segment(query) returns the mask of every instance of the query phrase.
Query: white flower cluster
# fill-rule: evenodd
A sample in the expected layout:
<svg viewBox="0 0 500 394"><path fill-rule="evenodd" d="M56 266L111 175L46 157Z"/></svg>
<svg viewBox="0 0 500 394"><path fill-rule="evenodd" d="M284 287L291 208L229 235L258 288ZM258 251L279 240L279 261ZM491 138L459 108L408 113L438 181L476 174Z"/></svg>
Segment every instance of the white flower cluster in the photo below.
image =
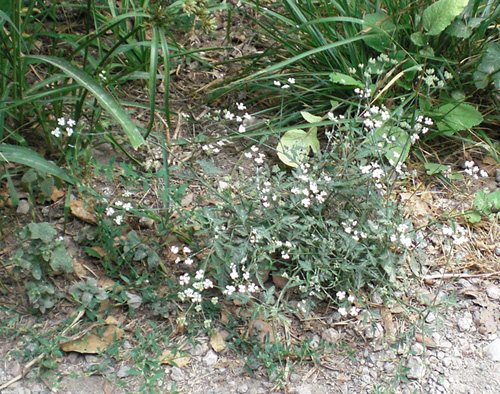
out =
<svg viewBox="0 0 500 394"><path fill-rule="evenodd" d="M442 231L443 235L451 237L453 244L458 246L468 242L468 238L465 236L466 232L466 231L462 226L458 225L455 226L455 232L451 227L447 226L442 226Z"/></svg>
<svg viewBox="0 0 500 394"><path fill-rule="evenodd" d="M182 249L184 260L179 256L178 255L180 251L181 251L179 247L174 245L170 249L171 253L177 256L174 262L178 264L182 262L187 266L191 266L192 265L194 261L191 255L192 251L188 246L184 246Z"/></svg>
<svg viewBox="0 0 500 394"><path fill-rule="evenodd" d="M250 151L245 152L244 156L249 159L253 159L256 164L261 165L264 163L265 155L264 153L259 152L259 148L255 145L253 145L250 149Z"/></svg>
<svg viewBox="0 0 500 394"><path fill-rule="evenodd" d="M433 122L431 118L422 116L423 115L419 115L418 117L417 115L416 121L413 127L413 131L410 137L412 143L415 143L419 138L420 140L420 134L426 134L429 130L428 126L432 126Z"/></svg>
<svg viewBox="0 0 500 394"><path fill-rule="evenodd" d="M363 115L365 119L363 121L364 126L370 130L376 129L381 127L389 118L390 120L390 114L385 106L382 105L381 107L377 106L373 106L368 109L370 110L365 111Z"/></svg>
<svg viewBox="0 0 500 394"><path fill-rule="evenodd" d="M76 126L76 122L72 119L71 118L67 119L63 117L59 117L57 121L58 126L51 131L51 133L54 137L59 138L62 136L64 130L69 138L73 135L75 126Z"/></svg>
<svg viewBox="0 0 500 394"><path fill-rule="evenodd" d="M109 80L107 78L107 74L106 70L101 70L103 71L100 71L98 75L100 79L103 83L105 83Z"/></svg>
<svg viewBox="0 0 500 394"><path fill-rule="evenodd" d="M466 167L465 168L464 172L471 176L475 179L478 179L478 175L481 177L486 178L488 177L488 173L484 170L480 170L478 166L476 166L474 161L465 161L464 166Z"/></svg>
<svg viewBox="0 0 500 394"><path fill-rule="evenodd" d="M234 262L230 264L231 274L230 272L230 277L233 281L233 284L229 285L226 285L225 289L221 292L225 295L230 296L237 292L241 294L246 294L250 295L254 293L258 292L259 288L256 284L250 281L250 273L247 269L245 265L247 259L245 256L240 262L238 267Z"/></svg>
<svg viewBox="0 0 500 394"><path fill-rule="evenodd" d="M358 223L355 219L350 219L346 222L341 222L342 227L343 225L344 231L348 234L350 234L353 240L358 241L362 238L362 239L366 239L368 236L366 232L355 229Z"/></svg>
<svg viewBox="0 0 500 394"><path fill-rule="evenodd" d="M189 300L193 303L199 304L203 301L202 292L205 290L210 289L214 287L212 280L208 278L205 278L205 271L202 269L196 271L194 278L193 278L187 273L186 273L179 277L179 282L182 286L186 286L191 285L191 286L178 293L178 296L181 301ZM201 310L201 305L197 305L197 309Z"/></svg>
<svg viewBox="0 0 500 394"><path fill-rule="evenodd" d="M399 224L397 228L396 227L396 232L391 235L390 238L391 242L395 243L399 241L401 245L402 245L408 249L413 247L413 242L412 238L408 235L409 227L407 224L403 223L404 224Z"/></svg>
<svg viewBox="0 0 500 394"><path fill-rule="evenodd" d="M364 89L359 88L355 88L354 91L360 98L370 98L372 93L372 89L370 88L362 88Z"/></svg>
<svg viewBox="0 0 500 394"><path fill-rule="evenodd" d="M331 182L331 177L322 174L318 179L314 175L309 173L310 167L310 163L302 163L294 174L297 179L302 182L303 186L299 187L295 186L290 189L291 193L296 196L302 197L300 202L303 207L309 208L314 201L318 202L320 204L324 203L328 194L325 190L320 190L318 184L319 181L327 182Z"/></svg>
<svg viewBox="0 0 500 394"><path fill-rule="evenodd" d="M273 84L277 87L281 87L283 89L287 89L291 87L289 86L295 84L296 81L295 78L290 77L287 81L288 83L283 84L279 81L278 80L274 80Z"/></svg>
<svg viewBox="0 0 500 394"><path fill-rule="evenodd" d="M343 306L338 309L339 314L342 316L346 316L349 314L354 317L358 315L360 311L360 309L353 305L351 306ZM341 302L346 298L346 292L344 291L339 291L335 294L340 303ZM350 294L347 298L347 300L350 304L354 304L355 299L354 295Z"/></svg>
<svg viewBox="0 0 500 394"><path fill-rule="evenodd" d="M273 238L275 248L274 250L278 249L283 248L283 246L287 249L285 250L281 250L281 258L285 260L289 260L291 257L290 258L290 253L294 246L290 241L286 241L284 244L281 240L275 240L277 239Z"/></svg>
<svg viewBox="0 0 500 394"><path fill-rule="evenodd" d="M441 79L437 76L435 74L435 69L431 68L429 68L425 70L425 74L423 78L424 83L429 87L431 88L436 87L440 89L444 87L445 85L445 81ZM447 80L451 79L454 76L446 70L444 73L444 78Z"/></svg>
<svg viewBox="0 0 500 394"><path fill-rule="evenodd" d="M252 118L253 117L246 112L245 113L241 115L237 115L233 113L228 110L223 110L224 115L224 119L231 121L235 121L239 123L238 132L241 133L245 133L246 131L245 120L249 122ZM240 111L244 111L246 110L246 106L242 103L237 103L236 105L238 110Z"/></svg>
<svg viewBox="0 0 500 394"><path fill-rule="evenodd" d="M376 161L367 165L361 166L359 167L361 171L362 174L371 174L375 181L375 186L379 189L383 190L384 186L381 182L381 181L385 175L385 172Z"/></svg>
<svg viewBox="0 0 500 394"><path fill-rule="evenodd" d="M220 152L220 148L224 146L226 144L223 140L219 140L215 144L206 144L202 146L202 150L207 153L212 154L216 154Z"/></svg>
<svg viewBox="0 0 500 394"><path fill-rule="evenodd" d="M129 212L133 207L133 205L129 202L124 202L120 200L119 200L114 203L114 207L110 206L106 208L105 212L106 216L111 217L115 216L114 217L113 221L114 220L117 225L121 225L122 224L124 219L124 215L122 214L115 215L117 212L115 208L123 209L124 211Z"/></svg>

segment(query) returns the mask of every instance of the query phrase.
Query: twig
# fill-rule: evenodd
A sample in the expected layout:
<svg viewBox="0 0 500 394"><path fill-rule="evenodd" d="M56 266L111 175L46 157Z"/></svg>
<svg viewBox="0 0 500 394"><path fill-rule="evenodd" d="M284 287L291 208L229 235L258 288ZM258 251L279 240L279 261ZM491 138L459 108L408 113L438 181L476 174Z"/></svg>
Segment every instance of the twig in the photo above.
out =
<svg viewBox="0 0 500 394"><path fill-rule="evenodd" d="M43 353L39 355L34 359L27 364L26 365L23 369L22 373L17 376L9 381L0 386L0 391L1 391L9 386L23 378L28 372L33 365L40 361L44 358L46 354L44 353Z"/></svg>
<svg viewBox="0 0 500 394"><path fill-rule="evenodd" d="M465 278L483 278L500 275L500 271L496 271L498 272L479 274L467 274L461 273L455 274L451 273L443 274L437 274L427 275L420 278L424 280L425 281L429 280L442 279Z"/></svg>

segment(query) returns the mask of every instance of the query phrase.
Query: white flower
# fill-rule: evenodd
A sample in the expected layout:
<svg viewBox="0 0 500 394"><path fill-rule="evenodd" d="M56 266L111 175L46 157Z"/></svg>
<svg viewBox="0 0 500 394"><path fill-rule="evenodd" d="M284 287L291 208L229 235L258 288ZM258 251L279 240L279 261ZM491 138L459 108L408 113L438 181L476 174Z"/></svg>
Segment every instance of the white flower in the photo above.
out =
<svg viewBox="0 0 500 394"><path fill-rule="evenodd" d="M122 207L124 203L121 201L119 200L115 202L115 206L121 207L121 205Z"/></svg>
<svg viewBox="0 0 500 394"><path fill-rule="evenodd" d="M184 245L183 252L187 254L188 254L192 252L192 251L189 247L185 246Z"/></svg>
<svg viewBox="0 0 500 394"><path fill-rule="evenodd" d="M290 77L289 79L288 77L288 82L291 84L295 84L296 80L295 82L295 78Z"/></svg>
<svg viewBox="0 0 500 394"><path fill-rule="evenodd" d="M179 277L179 283L183 286L189 284L190 280L190 277L188 273L185 273L185 274Z"/></svg>
<svg viewBox="0 0 500 394"><path fill-rule="evenodd" d="M106 212L105 210L107 216L112 216L115 212L114 208L110 207L106 208Z"/></svg>
<svg viewBox="0 0 500 394"><path fill-rule="evenodd" d="M59 127L56 127L55 129L51 131L51 134L55 136L56 138L60 138L61 136L61 131Z"/></svg>
<svg viewBox="0 0 500 394"><path fill-rule="evenodd" d="M474 163L475 165L474 161L465 161L464 165L466 168L470 168L474 167Z"/></svg>
<svg viewBox="0 0 500 394"><path fill-rule="evenodd" d="M126 202L128 203L123 204L123 209L126 211L130 211L132 208L133 207L131 203L130 202Z"/></svg>
<svg viewBox="0 0 500 394"><path fill-rule="evenodd" d="M336 293L336 297L340 300L338 301L341 301L345 298L346 294L344 291L339 291Z"/></svg>
<svg viewBox="0 0 500 394"><path fill-rule="evenodd" d="M258 286L254 283L252 283L248 285L247 289L249 293L256 293L258 290Z"/></svg>
<svg viewBox="0 0 500 394"><path fill-rule="evenodd" d="M199 281L201 281L203 279L204 275L204 271L205 270L201 269L197 271L195 275L195 279Z"/></svg>
<svg viewBox="0 0 500 394"><path fill-rule="evenodd" d="M232 120L234 118L234 114L233 114L229 111L228 110L225 114L225 119L230 120Z"/></svg>
<svg viewBox="0 0 500 394"><path fill-rule="evenodd" d="M275 86L279 86L277 87L281 86L281 82L276 80L273 81L275 82L273 82Z"/></svg>
<svg viewBox="0 0 500 394"><path fill-rule="evenodd" d="M354 306L352 307L351 307L350 311L350 315L353 316L357 316L360 310L360 309Z"/></svg>
<svg viewBox="0 0 500 394"><path fill-rule="evenodd" d="M484 170L480 170L479 173L480 176L484 178L487 178L488 177L488 173Z"/></svg>
<svg viewBox="0 0 500 394"><path fill-rule="evenodd" d="M355 300L355 296L353 295L349 295L348 300L349 302L353 303Z"/></svg>
<svg viewBox="0 0 500 394"><path fill-rule="evenodd" d="M121 224L123 220L123 215L120 215L116 216L114 220L116 221L114 222L118 225L122 225Z"/></svg>
<svg viewBox="0 0 500 394"><path fill-rule="evenodd" d="M179 247L174 245L174 246L171 247L170 250L173 254L177 254L179 251Z"/></svg>
<svg viewBox="0 0 500 394"><path fill-rule="evenodd" d="M241 110L242 111L246 109L246 106L242 103L238 103L236 104L238 109L239 110Z"/></svg>
<svg viewBox="0 0 500 394"><path fill-rule="evenodd" d="M212 296L211 301L213 305L217 305L218 301L218 297L213 297Z"/></svg>
<svg viewBox="0 0 500 394"><path fill-rule="evenodd" d="M60 126L64 126L66 125L66 121L64 117L60 117L62 118L58 118L57 121L58 125Z"/></svg>
<svg viewBox="0 0 500 394"><path fill-rule="evenodd" d="M291 86L287 84L284 85L280 88L285 89L287 89Z"/></svg>
<svg viewBox="0 0 500 394"><path fill-rule="evenodd" d="M76 125L76 121L70 118L69 120L68 118L67 125L67 126L72 127L74 127Z"/></svg>
<svg viewBox="0 0 500 394"><path fill-rule="evenodd" d="M290 259L290 258L289 254L283 251L280 253L282 254L282 258L286 260Z"/></svg>
<svg viewBox="0 0 500 394"><path fill-rule="evenodd" d="M188 258L184 261L184 265L185 264L189 266L193 264L193 260L192 258Z"/></svg>
<svg viewBox="0 0 500 394"><path fill-rule="evenodd" d="M342 316L346 316L347 315L347 311L346 308L342 307L338 309L338 311Z"/></svg>
<svg viewBox="0 0 500 394"><path fill-rule="evenodd" d="M246 131L246 129L244 125L242 124L241 123L238 129L238 132L241 133L245 133Z"/></svg>

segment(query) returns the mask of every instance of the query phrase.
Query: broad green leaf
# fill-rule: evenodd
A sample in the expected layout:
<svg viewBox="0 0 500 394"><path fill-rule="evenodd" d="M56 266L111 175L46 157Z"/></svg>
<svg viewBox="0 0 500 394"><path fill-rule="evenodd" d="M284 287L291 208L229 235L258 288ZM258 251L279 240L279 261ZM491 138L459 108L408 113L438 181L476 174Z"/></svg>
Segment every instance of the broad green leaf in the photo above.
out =
<svg viewBox="0 0 500 394"><path fill-rule="evenodd" d="M481 221L481 214L476 211L472 211L465 213L465 216L470 223L476 223Z"/></svg>
<svg viewBox="0 0 500 394"><path fill-rule="evenodd" d="M336 72L334 72L330 74L330 79L332 83L333 83L350 86L356 86L362 88L364 88L364 84L359 81L348 75Z"/></svg>
<svg viewBox="0 0 500 394"><path fill-rule="evenodd" d="M487 48L486 52L482 57L481 61L476 71L473 75L474 82L477 88L484 89L488 86L490 82L493 82L496 89L500 89L500 43L491 43L487 44Z"/></svg>
<svg viewBox="0 0 500 394"><path fill-rule="evenodd" d="M301 114L304 119L309 123L317 123L322 121L322 118L318 116L310 114L310 113L305 111L301 111Z"/></svg>
<svg viewBox="0 0 500 394"><path fill-rule="evenodd" d="M437 163L425 163L424 168L425 168L428 175L432 175L439 174L443 172L448 170L450 168L449 166Z"/></svg>
<svg viewBox="0 0 500 394"><path fill-rule="evenodd" d="M377 13L367 14L364 19L364 25L373 29L366 35L362 36L365 43L372 48L380 52L385 52L391 45L391 41L392 35L396 27L386 14L378 11Z"/></svg>
<svg viewBox="0 0 500 394"><path fill-rule="evenodd" d="M446 29L446 33L454 37L467 39L468 38L472 35L472 28L464 23L464 21L457 19Z"/></svg>
<svg viewBox="0 0 500 394"><path fill-rule="evenodd" d="M474 201L474 205L477 210L488 214L489 207L486 196L483 190L479 190L476 196Z"/></svg>
<svg viewBox="0 0 500 394"><path fill-rule="evenodd" d="M398 127L382 125L383 126L375 130L375 140L383 143L385 148L385 156L392 165L405 162L409 153L411 145L408 132ZM388 138L391 142L387 142ZM386 138L383 138L385 134ZM392 141L393 137L395 141Z"/></svg>
<svg viewBox="0 0 500 394"><path fill-rule="evenodd" d="M489 206L494 208L498 210L499 208L500 210L500 190L496 190L488 195L487 198L487 199Z"/></svg>
<svg viewBox="0 0 500 394"><path fill-rule="evenodd" d="M438 0L438 1L426 8L422 16L424 28L429 35L436 35L440 33L449 26L454 19L461 13L468 4L469 0Z"/></svg>
<svg viewBox="0 0 500 394"><path fill-rule="evenodd" d="M19 163L38 170L39 171L55 176L71 184L75 183L66 172L53 163L44 159L41 155L34 151L25 147L18 146L7 144L0 144L0 161Z"/></svg>
<svg viewBox="0 0 500 394"><path fill-rule="evenodd" d="M40 223L29 223L28 227L30 231L30 239L34 240L39 239L47 243L53 241L57 233L57 232L51 224L46 222L42 222Z"/></svg>
<svg viewBox="0 0 500 394"><path fill-rule="evenodd" d="M426 45L426 41L425 36L421 33L420 33L416 32L418 33L413 33L410 37L411 41L417 46L419 46L421 47Z"/></svg>
<svg viewBox="0 0 500 394"><path fill-rule="evenodd" d="M54 250L52 254L50 264L52 269L57 273L63 273L61 272L69 273L73 272L73 261L71 256L63 245L58 245Z"/></svg>
<svg viewBox="0 0 500 394"><path fill-rule="evenodd" d="M132 121L119 103L101 86L89 75L64 59L49 56L39 55L30 55L25 58L49 63L61 69L66 74L73 79L83 87L91 92L104 109L106 109L113 119L121 125L134 150L144 143L144 139L136 125Z"/></svg>
<svg viewBox="0 0 500 394"><path fill-rule="evenodd" d="M311 149L316 153L319 149L320 145L317 136L317 127L312 127L308 133L303 130L295 129L287 131L281 138L277 148L277 152L278 156L282 162L291 167L297 167L305 158L309 153Z"/></svg>
<svg viewBox="0 0 500 394"><path fill-rule="evenodd" d="M466 130L478 125L483 121L482 114L469 104L462 103L458 104L448 103L438 108L437 112L443 116L442 121L437 122L437 126L440 131L451 134L457 131Z"/></svg>

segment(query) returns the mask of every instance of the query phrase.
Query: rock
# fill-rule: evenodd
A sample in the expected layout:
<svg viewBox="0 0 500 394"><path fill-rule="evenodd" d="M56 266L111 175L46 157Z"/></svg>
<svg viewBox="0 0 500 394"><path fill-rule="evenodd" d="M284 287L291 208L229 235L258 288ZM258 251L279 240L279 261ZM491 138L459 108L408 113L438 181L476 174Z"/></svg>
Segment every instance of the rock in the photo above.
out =
<svg viewBox="0 0 500 394"><path fill-rule="evenodd" d="M238 393L242 394L247 393L248 389L248 385L244 383L242 384L237 387L237 393Z"/></svg>
<svg viewBox="0 0 500 394"><path fill-rule="evenodd" d="M130 308L134 309L138 309L142 303L142 297L135 294L129 292L125 292L125 293L128 298L127 302Z"/></svg>
<svg viewBox="0 0 500 394"><path fill-rule="evenodd" d="M500 339L497 339L492 342L483 348L483 351L491 360L496 361L500 361Z"/></svg>
<svg viewBox="0 0 500 394"><path fill-rule="evenodd" d="M25 215L29 212L30 208L29 202L27 200L23 199L21 199L18 204L17 211L16 209L17 214L21 215Z"/></svg>
<svg viewBox="0 0 500 394"><path fill-rule="evenodd" d="M312 349L316 349L319 345L320 341L320 337L318 335L314 335L309 343L309 345Z"/></svg>
<svg viewBox="0 0 500 394"><path fill-rule="evenodd" d="M216 363L218 359L218 355L212 350L209 350L203 358L203 361L204 365L208 366L212 366Z"/></svg>
<svg viewBox="0 0 500 394"><path fill-rule="evenodd" d="M424 346L420 343L416 342L411 346L411 350L416 354L414 355L422 355L424 351Z"/></svg>
<svg viewBox="0 0 500 394"><path fill-rule="evenodd" d="M209 347L207 343L196 343L198 344L194 344L193 347L189 352L192 356L200 356L204 354L208 351Z"/></svg>
<svg viewBox="0 0 500 394"><path fill-rule="evenodd" d="M309 387L309 385L301 385L296 387L295 392L297 394L313 394L313 393Z"/></svg>
<svg viewBox="0 0 500 394"><path fill-rule="evenodd" d="M14 389L11 393L12 394L30 394L32 393L30 389L21 386Z"/></svg>
<svg viewBox="0 0 500 394"><path fill-rule="evenodd" d="M473 320L472 315L470 312L466 311L461 318L459 318L457 323L460 331L465 332L470 330L473 324Z"/></svg>
<svg viewBox="0 0 500 394"><path fill-rule="evenodd" d="M289 378L291 383L296 383L300 381L301 380L301 376L299 374L295 373L291 373L290 378Z"/></svg>
<svg viewBox="0 0 500 394"><path fill-rule="evenodd" d="M382 336L384 331L382 325L379 323L377 323L373 326L368 327L365 331L365 337L368 339L378 339Z"/></svg>
<svg viewBox="0 0 500 394"><path fill-rule="evenodd" d="M174 381L179 382L184 380L185 378L185 374L182 370L182 369L175 367L173 367L171 371L170 378Z"/></svg>
<svg viewBox="0 0 500 394"><path fill-rule="evenodd" d="M496 286L491 286L486 289L487 296L494 300L499 300L500 298L500 287Z"/></svg>
<svg viewBox="0 0 500 394"><path fill-rule="evenodd" d="M426 368L424 364L419 357L410 357L408 360L407 364L407 368L409 368L409 371L407 373L407 377L410 379L421 379L425 377L426 372Z"/></svg>
<svg viewBox="0 0 500 394"><path fill-rule="evenodd" d="M324 331L323 332L321 336L324 341L330 344L336 343L339 341L340 337L340 333L336 330L333 328L329 328Z"/></svg>
<svg viewBox="0 0 500 394"><path fill-rule="evenodd" d="M494 253L496 256L500 256L500 247L495 247L494 249Z"/></svg>
<svg viewBox="0 0 500 394"><path fill-rule="evenodd" d="M128 372L131 368L126 365L122 365L119 369L116 375L117 375L118 378L126 378L124 377L128 376Z"/></svg>

